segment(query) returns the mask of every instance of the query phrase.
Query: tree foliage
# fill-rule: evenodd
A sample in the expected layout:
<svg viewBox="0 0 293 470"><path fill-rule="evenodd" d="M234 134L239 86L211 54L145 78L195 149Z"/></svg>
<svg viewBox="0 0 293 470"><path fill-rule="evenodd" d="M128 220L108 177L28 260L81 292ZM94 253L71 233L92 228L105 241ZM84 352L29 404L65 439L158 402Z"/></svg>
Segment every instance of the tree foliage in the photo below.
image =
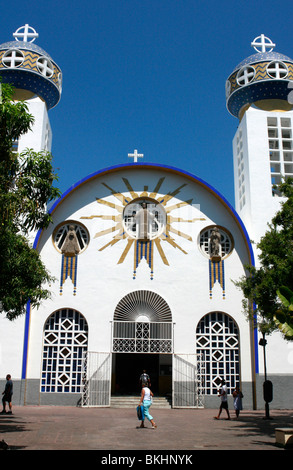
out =
<svg viewBox="0 0 293 470"><path fill-rule="evenodd" d="M59 190L52 185L57 178L52 167L52 156L48 151L36 152L31 149L24 150L20 155L13 151L13 142L18 140L20 136L29 131L34 121L33 116L29 114L26 102L13 102L13 87L2 84L2 99L0 105L0 307L9 319L13 319L25 312L26 305L28 300L34 305L39 305L40 301L50 295L48 290L42 287L45 282L49 282L51 278L37 252L31 247L27 238L29 233L49 226L51 218L47 211L47 204L60 195Z"/></svg>
<svg viewBox="0 0 293 470"><path fill-rule="evenodd" d="M277 293L280 300L282 304L282 308L277 311L274 318L276 325L280 330L283 334L286 339L293 340L293 292L285 286L281 286Z"/></svg>
<svg viewBox="0 0 293 470"><path fill-rule="evenodd" d="M278 315L283 314L283 321L288 313L278 294L283 286L293 291L293 179L289 179L278 186L279 191L286 197L285 201L281 203L281 208L276 214L268 226L268 230L262 238L257 246L260 252L259 257L260 263L260 267L246 266L248 274L235 283L243 292L245 299L243 302L246 314L252 314L251 305L254 305L253 315L257 315L259 329L265 333L269 333L278 328L284 333L280 326L280 321L276 319ZM288 339L293 339L293 337L283 335Z"/></svg>

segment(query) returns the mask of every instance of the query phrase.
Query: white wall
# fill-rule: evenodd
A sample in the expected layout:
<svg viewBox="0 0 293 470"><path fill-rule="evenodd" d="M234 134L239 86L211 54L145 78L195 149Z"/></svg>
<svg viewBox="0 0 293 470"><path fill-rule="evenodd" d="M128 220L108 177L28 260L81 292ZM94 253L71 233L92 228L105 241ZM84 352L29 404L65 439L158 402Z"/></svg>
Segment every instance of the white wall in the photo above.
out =
<svg viewBox="0 0 293 470"><path fill-rule="evenodd" d="M21 378L23 351L24 331L25 315L13 321L9 321L2 313L0 316L0 379L5 378L8 373L11 374L13 380Z"/></svg>
<svg viewBox="0 0 293 470"><path fill-rule="evenodd" d="M258 252L256 245L268 229L268 224L279 209L281 203L286 198L276 197L272 196L270 166L268 137L267 120L268 117L293 117L293 112L269 112L250 107L245 113L239 125L233 141L234 174L235 190L235 206L246 227L251 240L255 243L253 245L256 263L257 268L259 264L257 256ZM279 332L277 332L267 337L268 344L266 348L267 362L267 369L270 374L286 373L292 373L292 345L284 340ZM244 170L246 202L245 206L241 209L239 204L238 181L237 145L239 145L239 138L240 132L242 135L242 146L244 158ZM258 350L259 358L259 372L264 374L263 348L259 346Z"/></svg>
<svg viewBox="0 0 293 470"><path fill-rule="evenodd" d="M233 141L234 172L235 188L235 207L246 227L250 237L257 244L268 228L268 224L280 207L280 202L285 199L272 196L269 151L267 121L267 117L282 116L282 117L293 116L292 112L285 113L269 112L250 107L246 112L241 121ZM241 131L242 133L245 172L244 170L246 202L245 206L241 209L239 205L238 185L237 146L237 137Z"/></svg>
<svg viewBox="0 0 293 470"><path fill-rule="evenodd" d="M26 101L28 108L28 112L34 116L35 120L31 130L24 135L20 137L18 151L20 153L27 148L33 148L36 153L44 149L50 151L51 151L52 139L52 132L48 115L47 108L45 102L38 97L35 97L31 99Z"/></svg>
<svg viewBox="0 0 293 470"><path fill-rule="evenodd" d="M30 328L28 378L36 378L40 377L43 326L49 315L56 310L62 308L73 308L81 312L89 323L89 350L103 352L111 350L111 323L116 305L127 294L136 290L150 290L159 294L169 305L175 325L174 349L178 353L195 353L195 329L200 318L211 311L222 311L232 316L238 325L241 332L241 355L243 380L251 380L251 366L249 326L242 312L241 294L235 287L232 281L244 274L243 263L248 263L248 255L244 240L237 223L220 200L205 188L184 176L161 170L126 170L122 169L93 179L73 192L54 212L54 226L65 220L75 220L85 224L90 234L90 242L88 247L78 258L77 293L73 297L73 286L70 279L65 282L62 297L59 293L59 283L61 268L61 255L54 247L52 241L53 225L41 237L39 247L43 259L57 280L52 286L52 299L44 302L39 310L32 312ZM98 233L116 224L111 220L103 220L97 217L90 219L80 219L84 216L115 215L120 213L108 206L97 203L96 198L101 198L122 208L121 202L102 184L105 183L129 199L130 195L122 179L126 177L139 196L144 187L148 187L149 194L163 175L165 180L160 190L159 201L166 194L185 184L175 196L168 202L166 207L191 199L194 205L189 205L171 212L172 216L188 220L205 218L191 222L173 222L172 227L190 236L191 240L172 233L176 242L186 253L162 240L161 244L169 264L165 265L156 249L154 253L154 280L150 279L150 270L143 259L138 268L136 279L133 279L134 248L133 246L122 264L117 263L128 241L122 240L102 251L98 251L113 239L115 232L95 237ZM220 287L215 286L212 301L209 297L209 274L208 259L199 249L199 233L203 228L213 224L217 224L227 228L233 235L235 243L234 251L225 261L226 300Z"/></svg>

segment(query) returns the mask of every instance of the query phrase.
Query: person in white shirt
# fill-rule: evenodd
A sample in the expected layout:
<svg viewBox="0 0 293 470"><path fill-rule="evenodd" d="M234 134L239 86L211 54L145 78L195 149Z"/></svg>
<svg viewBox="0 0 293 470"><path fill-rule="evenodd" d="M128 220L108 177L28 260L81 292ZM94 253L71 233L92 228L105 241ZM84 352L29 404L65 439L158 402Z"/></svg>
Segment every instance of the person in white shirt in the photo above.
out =
<svg viewBox="0 0 293 470"><path fill-rule="evenodd" d="M221 382L222 387L221 388L219 392L219 395L221 399L221 402L218 414L214 419L219 419L223 409L225 409L227 414L227 419L230 420L230 416L228 407L227 392L227 387L224 379L222 379Z"/></svg>
<svg viewBox="0 0 293 470"><path fill-rule="evenodd" d="M151 423L153 429L157 428L157 426L149 412L149 409L152 403L152 399L153 395L152 391L149 389L146 383L143 383L142 386L141 396L140 399L139 406L143 405L144 415ZM142 420L142 422L140 426L141 428L145 427L144 424L144 420Z"/></svg>

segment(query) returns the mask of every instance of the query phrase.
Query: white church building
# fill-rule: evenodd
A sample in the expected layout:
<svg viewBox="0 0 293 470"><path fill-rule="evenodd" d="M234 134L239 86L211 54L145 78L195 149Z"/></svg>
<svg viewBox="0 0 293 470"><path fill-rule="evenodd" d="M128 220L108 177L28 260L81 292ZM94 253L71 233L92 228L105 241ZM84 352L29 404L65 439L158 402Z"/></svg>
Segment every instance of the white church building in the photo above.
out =
<svg viewBox="0 0 293 470"><path fill-rule="evenodd" d="M239 121L233 144L235 184L235 209L217 190L193 174L164 164L145 163L135 149L132 162L101 169L73 184L51 208L53 224L36 234L34 245L55 280L49 287L53 295L35 311L28 303L26 316L10 323L3 314L0 318L0 380L4 383L6 374L10 373L14 382L14 403L24 405L57 405L110 406L114 396L139 394L138 380L143 368L149 372L155 396L169 396L173 407L218 407L217 391L222 377L226 380L230 395L237 384L243 391L245 409L263 409L263 348L258 345L258 331L245 317L242 307L242 293L233 283L245 274L245 264L257 264L257 254L250 240L259 241L282 199L272 192L272 185L280 180L281 175L293 176L292 110L288 102L289 84L293 82L293 60L273 51L272 42L262 35L252 43L257 51L238 65L228 78L226 85L227 108ZM17 99L25 99L35 119L34 129L18 141L18 152L27 147L50 150L52 136L47 110L57 105L61 96L62 76L60 68L44 50L34 44L37 33L28 24L14 33L14 40L0 45L0 77L17 88ZM268 338L267 373L274 386L273 408L292 408L293 397L286 391L293 386L292 347L277 332Z"/></svg>

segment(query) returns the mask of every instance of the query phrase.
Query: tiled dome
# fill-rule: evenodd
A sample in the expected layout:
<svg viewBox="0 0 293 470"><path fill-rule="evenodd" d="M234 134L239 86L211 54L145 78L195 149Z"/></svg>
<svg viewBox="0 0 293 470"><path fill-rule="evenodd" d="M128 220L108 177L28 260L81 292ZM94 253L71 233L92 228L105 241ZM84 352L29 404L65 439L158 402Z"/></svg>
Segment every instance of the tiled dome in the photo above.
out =
<svg viewBox="0 0 293 470"><path fill-rule="evenodd" d="M284 103L284 106L288 104L288 95L293 89L288 85L293 83L293 60L285 55L272 50L275 45L267 38L263 34L257 38L251 44L258 52L241 61L229 76L226 82L226 102L228 110L231 114L240 118L244 110L251 105L257 103L278 101ZM256 47L260 46L260 50ZM260 39L260 42L255 41Z"/></svg>
<svg viewBox="0 0 293 470"><path fill-rule="evenodd" d="M17 89L27 90L37 95L45 101L48 109L54 107L60 100L62 88L62 74L61 70L48 53L32 42L28 41L28 37L23 35L25 40L17 40L4 43L0 45L0 76L3 83L10 83ZM26 25L27 31L28 28L33 29ZM38 36L36 32L35 36Z"/></svg>

